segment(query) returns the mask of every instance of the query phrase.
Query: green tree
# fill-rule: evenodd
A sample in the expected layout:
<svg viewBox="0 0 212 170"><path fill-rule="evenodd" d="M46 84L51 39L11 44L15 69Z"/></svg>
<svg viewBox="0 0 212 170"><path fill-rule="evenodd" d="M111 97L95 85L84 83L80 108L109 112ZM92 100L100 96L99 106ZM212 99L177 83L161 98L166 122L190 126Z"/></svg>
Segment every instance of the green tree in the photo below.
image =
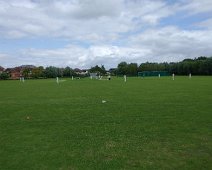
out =
<svg viewBox="0 0 212 170"><path fill-rule="evenodd" d="M127 65L127 75L134 76L136 76L138 71L138 67L137 63L131 63Z"/></svg>
<svg viewBox="0 0 212 170"><path fill-rule="evenodd" d="M31 76L34 78L39 78L44 77L44 68L42 66L38 66L40 67L33 68L31 72Z"/></svg>
<svg viewBox="0 0 212 170"><path fill-rule="evenodd" d="M128 70L127 66L128 66L126 62L121 62L120 64L119 62L117 69L117 73L120 75L126 75L127 73L127 68Z"/></svg>
<svg viewBox="0 0 212 170"><path fill-rule="evenodd" d="M97 64L95 67L91 67L91 69L89 71L92 73L96 72L96 73L104 75L105 73L106 75L106 71L103 64L100 68Z"/></svg>
<svg viewBox="0 0 212 170"><path fill-rule="evenodd" d="M2 72L0 75L0 79L5 80L9 78L9 74L5 72Z"/></svg>
<svg viewBox="0 0 212 170"><path fill-rule="evenodd" d="M102 74L106 74L106 70L104 66L105 65L101 65L101 72Z"/></svg>
<svg viewBox="0 0 212 170"><path fill-rule="evenodd" d="M71 68L67 66L63 71L63 76L66 77L70 77L71 75L72 68L71 70Z"/></svg>
<svg viewBox="0 0 212 170"><path fill-rule="evenodd" d="M45 72L45 76L48 78L56 78L58 75L58 68L57 68L53 66L48 66L50 67L46 67Z"/></svg>
<svg viewBox="0 0 212 170"><path fill-rule="evenodd" d="M31 70L28 68L26 68L22 70L22 74L25 78L29 78L31 73Z"/></svg>

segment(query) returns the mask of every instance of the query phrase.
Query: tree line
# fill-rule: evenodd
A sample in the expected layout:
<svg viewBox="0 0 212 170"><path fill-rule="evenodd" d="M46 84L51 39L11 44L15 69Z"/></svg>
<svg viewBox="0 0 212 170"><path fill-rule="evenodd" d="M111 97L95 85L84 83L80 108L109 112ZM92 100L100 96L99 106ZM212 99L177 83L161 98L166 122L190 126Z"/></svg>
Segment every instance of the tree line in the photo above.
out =
<svg viewBox="0 0 212 170"><path fill-rule="evenodd" d="M81 77L87 75L85 74L81 74L82 71L79 69L75 69L75 70L67 66L68 67L62 68L57 67L53 66L50 66L45 68L41 66L40 67L36 67L32 69L29 68L23 69L22 73L23 77L30 78L28 77L35 78L47 78L64 77L79 76Z"/></svg>
<svg viewBox="0 0 212 170"><path fill-rule="evenodd" d="M35 67L35 65L32 69L32 67L24 66L25 67L19 66L21 67L18 67L6 69L0 73L0 79L9 79L13 73L20 73L19 77L20 76L26 78L35 78L33 79L42 78L47 78L64 77L72 77L70 76L78 77L82 77L87 76L87 73L82 70L78 69L73 69L69 67L61 68L53 66L51 66L44 68L43 66Z"/></svg>
<svg viewBox="0 0 212 170"><path fill-rule="evenodd" d="M70 76L79 77L85 77L89 75L89 73L97 73L100 75L110 74L113 75L120 75L137 76L138 72L147 71L166 71L170 73L171 74L173 73L179 75L187 75L191 73L193 75L212 75L212 57L208 57L203 56L193 59L185 59L182 61L178 62L174 62L166 63L168 62L158 63L151 62L141 63L139 66L137 63L133 63L121 62L118 64L116 68L109 69L107 72L104 66L104 65L99 66L97 65L87 70L73 69L69 67L62 68L51 66L45 68L42 66L30 68L26 67L22 68L21 71L21 75L26 78L44 78L67 77L72 77ZM0 74L0 79L6 79L10 78L11 70L6 69L5 71L1 71Z"/></svg>
<svg viewBox="0 0 212 170"><path fill-rule="evenodd" d="M168 62L158 63L150 63L152 62L141 63L138 67L138 64L136 63L130 63L122 62L118 64L117 68L113 68L112 73L115 75L122 75L135 76L139 73L137 72L148 71L166 71L171 74L173 73L179 75L187 75L191 73L193 75L212 75L212 57L206 57L202 56L194 59L185 59L182 61L178 62L174 62L166 63Z"/></svg>

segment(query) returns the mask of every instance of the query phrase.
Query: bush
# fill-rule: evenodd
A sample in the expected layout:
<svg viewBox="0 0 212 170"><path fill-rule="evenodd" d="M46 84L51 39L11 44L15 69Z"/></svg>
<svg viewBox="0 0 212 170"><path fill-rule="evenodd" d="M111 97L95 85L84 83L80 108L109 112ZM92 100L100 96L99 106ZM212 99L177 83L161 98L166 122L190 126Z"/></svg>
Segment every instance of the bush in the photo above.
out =
<svg viewBox="0 0 212 170"><path fill-rule="evenodd" d="M3 73L0 74L0 79L5 80L9 78L9 77L8 73L3 72Z"/></svg>

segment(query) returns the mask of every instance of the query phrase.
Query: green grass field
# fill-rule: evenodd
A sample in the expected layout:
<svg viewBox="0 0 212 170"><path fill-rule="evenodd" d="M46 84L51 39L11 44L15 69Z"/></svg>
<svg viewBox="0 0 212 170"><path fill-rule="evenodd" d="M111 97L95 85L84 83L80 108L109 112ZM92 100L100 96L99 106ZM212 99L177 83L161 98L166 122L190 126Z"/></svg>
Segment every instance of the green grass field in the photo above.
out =
<svg viewBox="0 0 212 170"><path fill-rule="evenodd" d="M68 79L58 85L53 79L41 80L28 80L24 83L17 81L0 81L0 170L28 170L33 169L38 170L105 169L168 169L193 170L208 169L212 168L212 77L193 77L189 81L188 77L176 77L174 81L169 77L165 77L159 78L154 77L150 78L129 78L125 84L122 78L114 78L110 81L89 80L89 79L74 80ZM107 103L102 103L103 99Z"/></svg>

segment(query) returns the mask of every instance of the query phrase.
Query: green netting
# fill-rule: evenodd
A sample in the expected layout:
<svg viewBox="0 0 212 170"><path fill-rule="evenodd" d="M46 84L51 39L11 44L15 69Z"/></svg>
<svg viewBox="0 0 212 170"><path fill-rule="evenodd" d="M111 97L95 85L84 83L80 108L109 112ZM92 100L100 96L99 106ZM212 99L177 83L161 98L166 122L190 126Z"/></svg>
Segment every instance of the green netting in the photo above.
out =
<svg viewBox="0 0 212 170"><path fill-rule="evenodd" d="M138 72L138 76L144 77L151 76L160 76L158 75L163 76L169 76L170 75L169 72L165 71L145 71L141 72Z"/></svg>

